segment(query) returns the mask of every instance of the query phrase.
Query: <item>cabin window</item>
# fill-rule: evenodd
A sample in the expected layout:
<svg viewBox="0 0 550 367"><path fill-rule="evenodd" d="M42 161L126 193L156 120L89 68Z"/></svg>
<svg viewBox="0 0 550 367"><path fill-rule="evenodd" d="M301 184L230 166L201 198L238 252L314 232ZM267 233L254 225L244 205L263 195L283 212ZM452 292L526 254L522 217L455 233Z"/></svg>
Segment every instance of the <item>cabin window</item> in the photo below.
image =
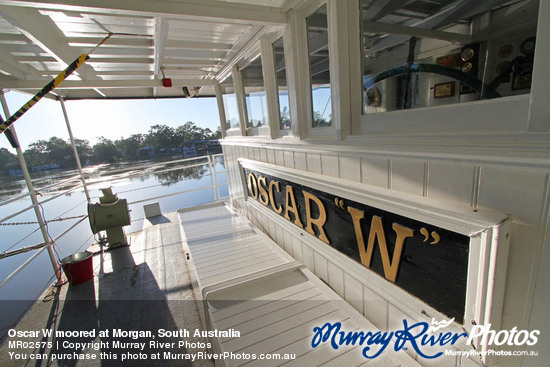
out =
<svg viewBox="0 0 550 367"><path fill-rule="evenodd" d="M247 66L241 70L242 79L244 88L246 108L248 119L247 128L256 128L268 125L266 96L263 78L262 69L261 57L258 57Z"/></svg>
<svg viewBox="0 0 550 367"><path fill-rule="evenodd" d="M539 1L487 2L477 2L474 7L471 2L409 1L396 6L386 6L387 2L361 0L362 80L363 113L367 114L453 104L530 93Z"/></svg>
<svg viewBox="0 0 550 367"><path fill-rule="evenodd" d="M238 109L237 98L233 81L232 74L221 83L223 96L223 100L226 117L226 125L227 129L238 128L240 127L239 111Z"/></svg>
<svg viewBox="0 0 550 367"><path fill-rule="evenodd" d="M332 117L331 94L329 68L328 32L327 11L326 3L306 18L307 36L307 42L311 83L312 113L312 127L332 127Z"/></svg>
<svg viewBox="0 0 550 367"><path fill-rule="evenodd" d="M290 130L291 128L290 111L288 89L286 73L285 57L284 56L283 37L281 37L273 43L273 49L275 68L277 86L280 130Z"/></svg>

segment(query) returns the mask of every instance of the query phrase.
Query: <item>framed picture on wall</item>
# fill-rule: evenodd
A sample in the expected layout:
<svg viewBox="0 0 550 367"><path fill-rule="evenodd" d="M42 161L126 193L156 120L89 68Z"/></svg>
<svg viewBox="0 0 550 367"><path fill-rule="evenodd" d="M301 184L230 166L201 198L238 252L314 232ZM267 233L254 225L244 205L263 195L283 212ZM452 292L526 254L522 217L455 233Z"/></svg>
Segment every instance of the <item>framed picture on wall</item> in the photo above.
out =
<svg viewBox="0 0 550 367"><path fill-rule="evenodd" d="M439 83L434 85L434 98L444 98L453 97L455 93L454 91L455 87L455 83L456 82L452 81L451 82Z"/></svg>

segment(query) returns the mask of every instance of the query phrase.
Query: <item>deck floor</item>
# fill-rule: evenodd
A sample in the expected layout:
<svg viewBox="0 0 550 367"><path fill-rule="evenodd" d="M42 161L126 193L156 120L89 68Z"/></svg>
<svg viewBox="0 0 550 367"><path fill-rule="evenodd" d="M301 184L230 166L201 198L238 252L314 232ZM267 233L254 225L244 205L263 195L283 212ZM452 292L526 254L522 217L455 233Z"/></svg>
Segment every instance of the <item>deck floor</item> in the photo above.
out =
<svg viewBox="0 0 550 367"><path fill-rule="evenodd" d="M127 366L136 365L159 366L213 366L213 362L205 357L192 362L184 357L207 351L198 344L207 341L192 334L201 327L183 251L178 212L173 212L146 220L142 231L127 235L132 245L94 255L94 279L79 285L65 285L59 288L52 287L37 302L17 326L16 331L32 331L39 335L7 337L0 349L0 366ZM152 336L134 338L130 335L124 337L112 335L116 330L150 332ZM158 329L171 330L187 330L191 335L163 337L158 335ZM93 329L96 333L74 337L61 335L63 331L90 333ZM10 341L28 342L17 347L8 345ZM42 329L53 331L50 337L43 335ZM138 359L140 352L147 355L146 360ZM165 352L171 353L173 359L166 359ZM172 343L171 345L159 345L150 342ZM198 343L179 346L179 342ZM79 346L73 343L88 343ZM156 355L160 356L158 360L152 358Z"/></svg>

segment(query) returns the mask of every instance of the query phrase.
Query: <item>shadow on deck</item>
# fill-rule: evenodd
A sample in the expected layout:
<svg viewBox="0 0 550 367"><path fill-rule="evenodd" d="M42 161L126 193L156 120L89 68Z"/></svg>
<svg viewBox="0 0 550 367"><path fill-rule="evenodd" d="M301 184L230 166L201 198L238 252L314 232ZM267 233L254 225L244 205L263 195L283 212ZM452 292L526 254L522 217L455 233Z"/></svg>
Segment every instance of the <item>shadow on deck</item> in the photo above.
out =
<svg viewBox="0 0 550 367"><path fill-rule="evenodd" d="M207 350L199 348L185 348L191 343L206 342L193 337L194 331L200 327L196 306L182 248L180 228L177 213L169 213L146 222L142 231L129 235L131 246L95 254L94 259L94 279L79 285L65 285L59 288L51 288L35 305L18 325L16 331L28 331L32 337L22 336L8 337L0 348L0 366L120 366L144 365L151 366L207 366L212 364L210 360L189 361L186 356ZM187 330L191 336L176 335L167 337L159 336L159 330L173 331ZM165 353L170 353L170 359L166 358ZM18 341L24 342L14 346Z"/></svg>

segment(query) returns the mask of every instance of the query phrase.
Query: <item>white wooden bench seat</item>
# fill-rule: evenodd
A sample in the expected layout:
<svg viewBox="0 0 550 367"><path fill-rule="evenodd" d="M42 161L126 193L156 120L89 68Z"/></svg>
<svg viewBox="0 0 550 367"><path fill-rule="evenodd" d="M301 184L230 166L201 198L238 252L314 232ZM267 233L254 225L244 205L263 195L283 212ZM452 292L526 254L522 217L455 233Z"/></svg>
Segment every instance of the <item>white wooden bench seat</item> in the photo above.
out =
<svg viewBox="0 0 550 367"><path fill-rule="evenodd" d="M219 353L227 352L237 354L295 354L296 359L226 359L216 360L217 365L228 366L322 366L419 366L410 356L403 352L384 353L371 361L361 355L362 346L343 346L336 350L325 342L315 348L311 347L314 326L321 327L327 322L342 322L342 331L377 331L378 329L354 309L308 269L291 257L267 236L227 206L218 204L205 206L191 210L179 211L184 234L184 250L188 255L196 295L201 302L200 310L204 327L210 330L238 330L241 337L221 338L212 338L214 352Z"/></svg>

